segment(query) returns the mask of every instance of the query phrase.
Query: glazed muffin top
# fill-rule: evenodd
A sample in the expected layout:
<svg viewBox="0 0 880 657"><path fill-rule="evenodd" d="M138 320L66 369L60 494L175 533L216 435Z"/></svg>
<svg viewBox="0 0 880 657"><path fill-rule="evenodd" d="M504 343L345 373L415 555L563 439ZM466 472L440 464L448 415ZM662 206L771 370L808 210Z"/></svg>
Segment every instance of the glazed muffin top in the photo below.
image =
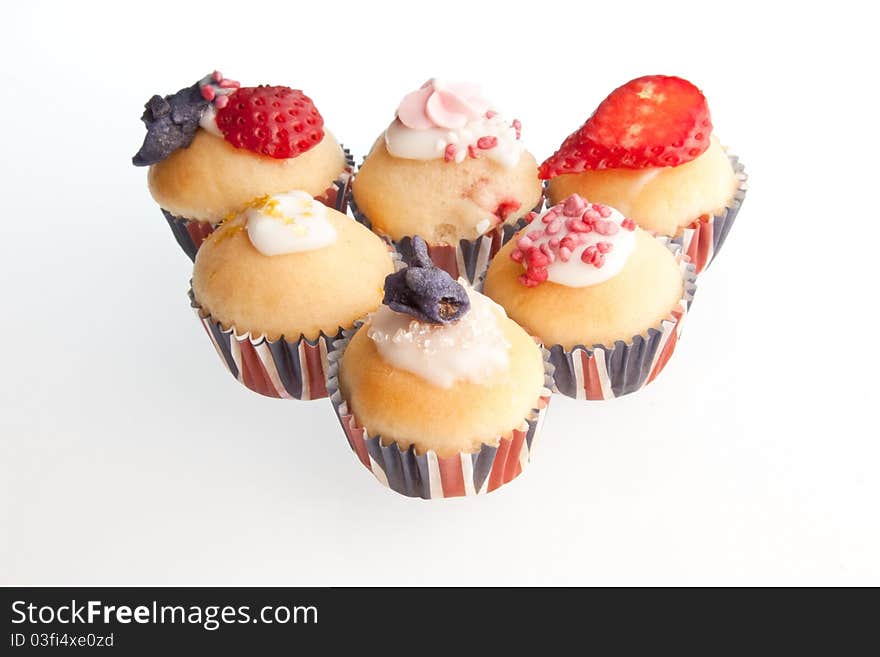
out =
<svg viewBox="0 0 880 657"><path fill-rule="evenodd" d="M667 247L610 207L588 202L574 194L561 203L534 217L531 223L500 251L489 267L484 287L485 293L503 306L512 319L549 346L560 344L567 350L577 346L612 345L619 340L627 342L667 318L683 297L684 283L681 267Z"/></svg>
<svg viewBox="0 0 880 657"><path fill-rule="evenodd" d="M514 221L534 207L540 198L540 184L535 175L536 163L522 146L520 121L507 119L482 96L477 85L431 79L420 88L406 95L401 102L391 123L375 144L360 170L354 184L354 195L360 210L369 218L375 230L394 239L418 234L432 243L454 243L459 239L473 239L506 221Z"/></svg>
<svg viewBox="0 0 880 657"><path fill-rule="evenodd" d="M735 172L719 142L712 135L712 124L708 104L702 92L689 81L674 76L652 75L632 80L612 92L581 127L567 138L559 149L541 165L539 175L549 181L551 200L556 203L573 193L578 193L594 201L616 207L648 230L674 236L681 227L690 224L702 215L720 211L732 200L737 184Z"/></svg>
<svg viewBox="0 0 880 657"><path fill-rule="evenodd" d="M135 166L150 166L149 182L151 193L160 205L173 214L196 220L215 222L256 196L300 189L314 196L321 195L346 167L344 154L335 139L325 130L323 118L311 100L299 90L281 86L241 87L238 82L224 78L218 71L188 87L165 97L154 95L146 104L142 119L148 128L144 143L133 159Z"/></svg>
<svg viewBox="0 0 880 657"><path fill-rule="evenodd" d="M344 215L317 202L304 192L294 192L257 199L242 213L221 225L202 245L195 260L192 283L193 297L204 313L240 334L295 340L302 336L314 340L321 332L333 336L340 327L346 328L378 307L382 299L384 277L393 271L393 263L386 245L368 230Z"/></svg>
<svg viewBox="0 0 880 657"><path fill-rule="evenodd" d="M414 239L416 254L412 265L386 279L384 304L353 337L342 357L339 372L340 389L358 423L372 435L381 435L386 445L394 440L403 450L414 444L419 453L434 449L441 457L460 452L478 451L482 444L495 444L523 424L544 392L544 364L539 347L497 304L433 266L426 253L424 240Z"/></svg>

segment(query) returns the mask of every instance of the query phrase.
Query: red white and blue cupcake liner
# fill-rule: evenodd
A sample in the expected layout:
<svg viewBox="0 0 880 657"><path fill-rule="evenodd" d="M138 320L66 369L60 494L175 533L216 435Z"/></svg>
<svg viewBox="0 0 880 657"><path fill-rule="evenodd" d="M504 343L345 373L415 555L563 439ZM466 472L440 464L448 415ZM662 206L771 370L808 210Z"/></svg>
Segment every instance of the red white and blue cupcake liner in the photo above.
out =
<svg viewBox="0 0 880 657"><path fill-rule="evenodd" d="M549 346L551 361L555 368L554 375L555 391L572 398L583 400L608 400L638 391L656 378L672 356L681 334L683 323L692 302L696 289L696 268L682 252L679 244L667 243L668 248L674 253L683 277L683 295L668 317L642 334L632 337L628 342L616 341L612 347L597 344L590 348L580 344L569 350L559 345Z"/></svg>
<svg viewBox="0 0 880 657"><path fill-rule="evenodd" d="M189 258L194 261L197 252L204 240L219 226L220 222L214 223L203 221L199 221L177 216L164 209L160 208L177 242ZM347 210L350 194L352 175L354 168L354 159L350 151L343 146L346 163L346 167L342 174L320 195L314 198L320 202L345 214Z"/></svg>
<svg viewBox="0 0 880 657"><path fill-rule="evenodd" d="M441 458L433 449L420 454L413 445L404 450L394 441L384 446L381 436L372 436L356 419L338 388L338 364L351 338L358 328L344 331L343 337L336 342L330 356L330 370L328 384L330 399L351 448L361 463L386 487L405 496L429 499L482 495L493 491L519 476L530 461L549 403L553 381L553 366L549 359L549 353L543 349L545 368L545 388L532 410L510 437L497 437L497 445L483 444L478 452L464 452Z"/></svg>
<svg viewBox="0 0 880 657"><path fill-rule="evenodd" d="M705 271L715 258L723 245L733 225L744 200L747 189L747 176L744 166L736 155L728 154L729 159L734 169L738 182L738 186L733 198L721 213L714 215L704 215L682 230L680 234L670 240L681 246L684 252L695 266L697 275Z"/></svg>
<svg viewBox="0 0 880 657"><path fill-rule="evenodd" d="M454 279L463 278L478 291L482 289L482 285L491 260L510 239L529 222L525 215L514 222L501 223L486 233L472 240L462 239L455 245L440 244L436 245L428 244L428 253L433 263L438 267L448 272ZM394 240L376 231L372 231L384 239L408 264L412 256L412 236L406 236L399 240ZM369 229L373 230L371 220L358 209L353 196L349 200L349 206L355 219ZM544 204L543 196L533 211L539 212Z"/></svg>
<svg viewBox="0 0 880 657"><path fill-rule="evenodd" d="M308 400L320 399L328 396L327 375L329 368L328 354L334 342L343 336L343 329L332 335L321 332L316 339L308 339L302 336L295 340L284 339L270 340L247 333L239 334L233 327L225 328L201 308L190 289L189 294L192 306L206 331L223 363L236 380L251 390L268 397L285 399Z"/></svg>

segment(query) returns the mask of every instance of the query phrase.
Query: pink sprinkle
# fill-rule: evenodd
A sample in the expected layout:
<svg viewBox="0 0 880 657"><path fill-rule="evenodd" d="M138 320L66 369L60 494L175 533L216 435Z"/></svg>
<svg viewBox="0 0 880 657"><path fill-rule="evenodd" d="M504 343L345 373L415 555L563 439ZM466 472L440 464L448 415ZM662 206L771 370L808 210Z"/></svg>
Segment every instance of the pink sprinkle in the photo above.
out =
<svg viewBox="0 0 880 657"><path fill-rule="evenodd" d="M218 71L216 70L212 73L211 77L214 81L219 83L223 78L222 74Z"/></svg>
<svg viewBox="0 0 880 657"><path fill-rule="evenodd" d="M529 265L533 268L545 268L549 261L549 259L546 254L542 252L539 248L534 248L529 252L528 257Z"/></svg>
<svg viewBox="0 0 880 657"><path fill-rule="evenodd" d="M605 263L605 256L601 254L597 254L592 263L596 268L601 268Z"/></svg>
<svg viewBox="0 0 880 657"><path fill-rule="evenodd" d="M569 217L575 217L580 215L584 211L585 205L584 199L577 195L572 195L566 199L563 205L563 213Z"/></svg>
<svg viewBox="0 0 880 657"><path fill-rule="evenodd" d="M497 146L498 141L497 137L493 136L484 136L479 138L477 142L477 147L482 150L487 150L493 148Z"/></svg>
<svg viewBox="0 0 880 657"><path fill-rule="evenodd" d="M521 136L521 123L518 119L514 119L512 122L512 126L513 126L516 132L516 139L520 140Z"/></svg>
<svg viewBox="0 0 880 657"><path fill-rule="evenodd" d="M545 234L545 230L535 230L535 231L528 232L526 236L533 241L543 238Z"/></svg>
<svg viewBox="0 0 880 657"><path fill-rule="evenodd" d="M582 262L588 264L592 264L598 255L599 255L595 246L589 246L582 252L581 257Z"/></svg>
<svg viewBox="0 0 880 657"><path fill-rule="evenodd" d="M558 249L560 244L560 239L555 237L549 240L549 244L552 249Z"/></svg>
<svg viewBox="0 0 880 657"><path fill-rule="evenodd" d="M516 262L522 262L523 258L523 251L519 249L514 249L510 254L510 258Z"/></svg>
<svg viewBox="0 0 880 657"><path fill-rule="evenodd" d="M621 226L625 229L629 231L634 231L636 227L636 223L631 218L626 218L621 222Z"/></svg>
<svg viewBox="0 0 880 657"><path fill-rule="evenodd" d="M554 220L558 215L555 209L549 209L542 217L542 223L546 224Z"/></svg>
<svg viewBox="0 0 880 657"><path fill-rule="evenodd" d="M524 251L532 248L533 244L532 240L527 236L523 236L517 240L516 244L518 248Z"/></svg>
<svg viewBox="0 0 880 657"><path fill-rule="evenodd" d="M570 219L568 225L570 230L575 233L587 233L592 231L592 227L582 221L575 219Z"/></svg>
<svg viewBox="0 0 880 657"><path fill-rule="evenodd" d="M444 160L447 162L453 161L457 152L457 147L453 144L448 144L445 149L444 154Z"/></svg>
<svg viewBox="0 0 880 657"><path fill-rule="evenodd" d="M603 241L599 241L601 242L597 242L596 246L599 253L604 254L610 252L613 248L613 244L609 242Z"/></svg>
<svg viewBox="0 0 880 657"><path fill-rule="evenodd" d="M601 218L601 215L597 211L592 208L585 210L583 217L583 220L588 223L598 222Z"/></svg>
<svg viewBox="0 0 880 657"><path fill-rule="evenodd" d="M477 158L477 154L475 149L473 145L468 145L468 153L469 157L476 159Z"/></svg>
<svg viewBox="0 0 880 657"><path fill-rule="evenodd" d="M593 208L597 210L602 218L606 218L610 217L612 213L610 208L604 205L594 204Z"/></svg>
<svg viewBox="0 0 880 657"><path fill-rule="evenodd" d="M558 251L561 262L568 262L572 254L571 250L563 246L561 246Z"/></svg>
<svg viewBox="0 0 880 657"><path fill-rule="evenodd" d="M485 118L490 119L491 119L497 115L497 112L496 112L492 110L488 110L485 114Z"/></svg>
<svg viewBox="0 0 880 657"><path fill-rule="evenodd" d="M602 235L609 236L615 235L619 230L618 225L612 221L600 220L594 223L594 228L596 232Z"/></svg>
<svg viewBox="0 0 880 657"><path fill-rule="evenodd" d="M200 89L201 94L204 99L208 101L212 101L215 97L215 91L212 85L203 85Z"/></svg>
<svg viewBox="0 0 880 657"><path fill-rule="evenodd" d="M228 105L229 99L227 95L221 95L217 96L214 102L216 109L222 109Z"/></svg>
<svg viewBox="0 0 880 657"><path fill-rule="evenodd" d="M549 235L554 235L560 232L562 228L562 220L557 217L547 225L546 232Z"/></svg>
<svg viewBox="0 0 880 657"><path fill-rule="evenodd" d="M534 211L530 211L526 216L526 220L529 222L533 221L538 215L538 213Z"/></svg>
<svg viewBox="0 0 880 657"><path fill-rule="evenodd" d="M539 283L538 281L534 281L523 274L517 279L521 284L527 287L536 287Z"/></svg>
<svg viewBox="0 0 880 657"><path fill-rule="evenodd" d="M224 79L219 82L219 86L222 88L239 88L240 84L238 81L226 79Z"/></svg>

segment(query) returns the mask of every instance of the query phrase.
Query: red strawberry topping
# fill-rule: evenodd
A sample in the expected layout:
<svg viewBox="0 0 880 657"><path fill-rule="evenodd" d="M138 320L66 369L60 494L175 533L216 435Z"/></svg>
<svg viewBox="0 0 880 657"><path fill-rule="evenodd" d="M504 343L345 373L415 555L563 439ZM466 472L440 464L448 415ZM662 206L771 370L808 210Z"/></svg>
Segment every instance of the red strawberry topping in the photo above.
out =
<svg viewBox="0 0 880 657"><path fill-rule="evenodd" d="M217 125L227 141L233 145L263 155L281 159L295 157L317 145L324 138L323 119L311 100L300 91L281 86L241 87L228 96L229 100L224 107L218 107L216 117Z"/></svg>
<svg viewBox="0 0 880 657"><path fill-rule="evenodd" d="M637 169L651 167L676 166L695 159L709 147L712 126L707 101L698 88L688 81L678 77L654 75L635 79L618 88L607 97L582 127L568 137L557 152L539 167L539 178L546 179L562 174L613 168Z"/></svg>

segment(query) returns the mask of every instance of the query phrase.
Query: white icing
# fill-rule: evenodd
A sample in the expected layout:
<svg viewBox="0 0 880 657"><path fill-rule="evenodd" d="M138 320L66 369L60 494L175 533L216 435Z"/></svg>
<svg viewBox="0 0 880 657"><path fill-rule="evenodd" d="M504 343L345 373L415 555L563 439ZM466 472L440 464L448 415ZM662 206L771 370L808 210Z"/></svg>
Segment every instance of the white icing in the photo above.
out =
<svg viewBox="0 0 880 657"><path fill-rule="evenodd" d="M498 113L489 118L482 116L468 122L462 127L450 129L437 127L422 129L414 129L406 126L397 118L389 126L385 133L385 141L388 152L395 157L420 160L444 159L448 145L453 144L456 150L454 157L455 162L460 163L469 156L468 147L472 147L478 157L486 157L508 168L515 166L519 162L523 149L522 143L517 137L517 130ZM495 137L498 143L491 148L482 149L477 146L482 137Z"/></svg>
<svg viewBox="0 0 880 657"><path fill-rule="evenodd" d="M335 229L327 218L327 208L304 191L294 191L261 199L243 213L246 220L248 237L256 249L266 256L272 256L319 249L335 242L337 234Z"/></svg>
<svg viewBox="0 0 880 657"><path fill-rule="evenodd" d="M382 359L396 368L408 371L441 388L450 388L457 380L480 384L508 369L510 344L506 339L498 323L498 312L504 313L503 309L487 297L473 290L462 278L458 282L464 286L470 299L470 309L458 322L444 325L437 325L418 321L406 314L396 312L384 305L372 315L366 335L373 340Z"/></svg>
<svg viewBox="0 0 880 657"><path fill-rule="evenodd" d="M624 228L621 225L625 218L620 212L609 207L610 216L601 220L611 222L618 226L617 232L611 236L594 231L585 233L585 241L572 249L570 258L565 262L557 255L553 261L547 265L548 280L568 287L585 287L602 283L617 275L622 269L635 247L635 231ZM556 210L562 215L561 206L564 204L559 204L535 217L519 236L529 236L532 244L540 248L541 244L549 243L551 239L561 239L570 232L565 224L570 218L563 216L558 217L563 225L560 231L554 235L546 234L547 225L541 220L550 212ZM590 246L594 247L601 242L608 243L612 247L604 256L604 263L600 268L582 261L582 255ZM544 235L535 239L531 237L537 231L545 231Z"/></svg>
<svg viewBox="0 0 880 657"><path fill-rule="evenodd" d="M224 137L217 124L216 119L216 110L214 104L210 103L203 111L200 118L199 124L201 128L219 137Z"/></svg>

